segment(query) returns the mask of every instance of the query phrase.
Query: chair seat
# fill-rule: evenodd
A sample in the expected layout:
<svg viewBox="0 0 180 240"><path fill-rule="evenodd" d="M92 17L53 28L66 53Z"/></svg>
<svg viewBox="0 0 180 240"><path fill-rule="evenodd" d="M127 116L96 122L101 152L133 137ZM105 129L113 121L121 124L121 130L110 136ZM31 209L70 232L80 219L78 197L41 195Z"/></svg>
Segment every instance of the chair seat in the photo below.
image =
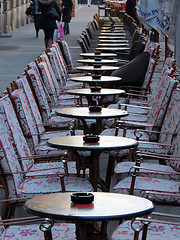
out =
<svg viewBox="0 0 180 240"><path fill-rule="evenodd" d="M158 174L158 177L169 180L180 180L180 176L176 175L173 176L168 173L164 173L160 172L161 171L170 171L176 173L176 172L171 166L167 166L158 164L143 162L142 162L140 166L143 168L147 168L159 171L158 172L154 172L146 169L140 169L141 175L148 177L156 177ZM120 162L115 166L114 171L116 175L117 178L120 179L123 173L124 174L128 174L131 167L135 166L135 163L133 162Z"/></svg>
<svg viewBox="0 0 180 240"><path fill-rule="evenodd" d="M20 197L33 196L39 194L44 194L60 192L62 191L61 187L60 178L58 177L52 177L46 176L48 177L36 178L28 178L23 181L20 185L17 191L17 196ZM73 191L82 192L89 192L93 191L93 187L92 186L88 180L84 178L74 177L64 177L66 192L75 192Z"/></svg>
<svg viewBox="0 0 180 240"><path fill-rule="evenodd" d="M177 181L161 179L148 177L136 177L135 185L134 190L134 195L146 197L145 191L155 191L161 193L161 192L165 192L175 194L179 194L179 192L180 182ZM115 184L114 190L119 193L127 194L129 193L132 177L127 177ZM157 202L172 203L180 203L180 199L178 197L172 196L166 196L157 194L153 194L152 199L153 200Z"/></svg>
<svg viewBox="0 0 180 240"><path fill-rule="evenodd" d="M25 240L23 239L30 240L44 240L44 234L39 228L39 224L34 224L36 225L29 225L15 226L11 226L5 229L5 230L0 238L0 239L5 240ZM75 224L65 223L55 223L55 224L52 228L52 235L53 239L70 240L74 240L76 239L75 230Z"/></svg>
<svg viewBox="0 0 180 240"><path fill-rule="evenodd" d="M43 163L33 164L33 166L28 170L31 171L26 174L26 177L38 176L42 175L46 176L47 175L58 174L56 173L64 174L64 166L62 162L46 162L48 163ZM69 161L71 162L67 162L68 168L68 173L71 174L77 174L76 166L76 162L74 161ZM55 168L51 170L50 170L51 168ZM42 170L44 169L49 169L47 170ZM36 171L34 172L30 172L33 171Z"/></svg>
<svg viewBox="0 0 180 240"><path fill-rule="evenodd" d="M155 223L150 223L149 227L148 225L147 239L150 240L165 240L163 239L170 240L178 240L179 238L180 231L179 227L171 224ZM126 240L133 239L134 233L133 229L131 227L131 221L127 221L118 226L111 236L111 240ZM142 238L142 232L140 232L139 240L140 239Z"/></svg>
<svg viewBox="0 0 180 240"><path fill-rule="evenodd" d="M155 143L147 142L139 142L138 146L138 150L144 152L149 152L159 154L167 154L168 150L169 149L166 149L161 145ZM112 156L121 158L122 157L126 157L128 155L129 151L129 150L124 149L126 150L121 150L111 151L110 154Z"/></svg>

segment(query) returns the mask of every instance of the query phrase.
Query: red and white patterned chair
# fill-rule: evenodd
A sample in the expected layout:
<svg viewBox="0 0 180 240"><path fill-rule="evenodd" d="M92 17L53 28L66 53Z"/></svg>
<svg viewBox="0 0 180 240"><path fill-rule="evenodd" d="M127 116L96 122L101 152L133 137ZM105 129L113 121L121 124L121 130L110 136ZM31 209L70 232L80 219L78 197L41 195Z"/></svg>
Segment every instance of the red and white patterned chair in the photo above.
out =
<svg viewBox="0 0 180 240"><path fill-rule="evenodd" d="M121 118L121 121L125 124L132 127L137 128L143 128L148 124L156 126L161 126L165 112L166 112L167 105L172 93L172 92L176 87L178 83L177 81L168 76L166 76L161 87L157 93L151 97L151 103L149 107L141 106L130 105L126 104L121 104L125 107L122 108L128 111L129 115L126 117ZM117 122L112 119L108 119L105 123L108 127L112 127Z"/></svg>
<svg viewBox="0 0 180 240"><path fill-rule="evenodd" d="M26 71L26 76L28 80L31 85L37 102L41 115L42 115L43 123L50 124L52 124L53 129L54 128L56 127L59 128L68 128L69 125L71 121L71 119L55 115L55 109L52 108L50 98L47 97L47 91L44 84L43 83L42 79L39 76L37 72L33 69L30 69ZM55 124L53 125L52 123L53 123Z"/></svg>
<svg viewBox="0 0 180 240"><path fill-rule="evenodd" d="M180 229L180 223L178 222L173 221L171 218L178 218L179 220L179 215L172 215L158 213L154 212L152 215L152 220L151 218L145 219L147 218L138 218L132 221L126 221L119 225L113 233L111 237L111 240L125 240L134 239L135 232L136 230L139 234L139 235L138 239L142 239L143 229L143 227L147 229L147 233L146 238L144 234L144 240L148 239L149 240L170 239L177 240L179 239ZM159 221L156 216L156 219L153 219L153 215L159 215L159 217L163 216L164 217L169 218L171 219L165 220L167 221L160 219ZM146 223L145 225L142 223Z"/></svg>
<svg viewBox="0 0 180 240"><path fill-rule="evenodd" d="M64 191L68 191L72 192L75 191L79 192L84 192L93 191L92 186L86 178L74 177L64 176L63 179L57 174L49 176L48 175L42 176L30 177L26 177L18 158L13 146L9 133L7 129L4 120L0 115L0 145L1 149L0 154L0 179L4 189L5 195L5 199L9 200L19 198L31 197L38 194L43 194L54 193ZM3 218L7 216L7 209L5 209L10 207L10 203L4 203L3 207L4 211L2 214ZM62 179L64 183L61 187Z"/></svg>
<svg viewBox="0 0 180 240"><path fill-rule="evenodd" d="M169 153L173 155L172 158L173 158L175 150L179 146L175 146L178 144L177 140L174 144L174 139L173 135L179 134L180 128L179 120L180 118L180 90L174 90L162 125L161 132L158 139L158 143L165 143L166 145L164 149L164 153L162 152L163 154L167 154ZM143 147L143 143L140 143L138 150L142 153L147 153L147 157L144 157L144 161L140 165L145 168L151 169L152 168L157 170L172 171L175 167L177 171L177 168L174 164L174 160L171 160L171 156L165 158L164 163L167 158L168 164L167 166L163 165L150 163L145 161L148 156L148 152L151 153L153 152L156 156L159 152L154 152L152 148L148 149L147 145L145 143L145 147ZM135 163L133 162L121 162L116 165L114 171L118 179L121 179L122 174L128 174L131 167L135 165ZM161 177L168 179L175 179L180 178L177 176L172 176L165 173ZM149 177L153 175L154 176L160 173L151 173L150 169L149 171L148 172L147 170L142 173ZM152 159L158 159L158 157L153 157L151 156ZM151 141L150 143L149 147L151 145ZM173 145L175 147L172 147L172 143ZM162 160L163 162L163 157Z"/></svg>
<svg viewBox="0 0 180 240"><path fill-rule="evenodd" d="M132 177L130 176L125 178L121 180L115 185L114 190L120 193L128 193L140 196L144 196L144 197L148 196L148 191L152 192L151 197L152 201L164 204L180 204L180 198L178 197L180 185L179 179L180 173L179 174L180 166L180 131L178 134L174 136L173 159L172 157L171 166L167 172L167 168L163 173L164 168L160 169L151 167L146 170L152 173L155 171L156 177L147 176L141 177L141 168L145 173L146 169L140 166L135 166L131 168L130 173L132 173ZM162 174L173 175L168 179L174 179L173 176L177 174L176 180L168 180L162 178ZM169 193L165 195L163 193ZM138 172L139 174L140 176L138 176ZM160 175L157 174L160 173Z"/></svg>
<svg viewBox="0 0 180 240"><path fill-rule="evenodd" d="M126 92L126 97L124 98L118 98L118 102L116 104L112 104L107 107L112 108L120 108L120 104L122 104L126 103L135 105L146 106L151 105L151 96L156 94L161 86L163 82L165 76L169 75L171 77L174 71L174 59L171 58L166 60L163 67L160 72L158 80L156 84L155 89L150 89L150 85L152 77L153 74L156 66L156 62L151 57L150 60L146 74L144 82L141 88L129 89L131 90ZM153 63L154 61L154 65Z"/></svg>
<svg viewBox="0 0 180 240"><path fill-rule="evenodd" d="M27 173L27 176L43 175L48 174L54 174L58 172L62 174L63 173L64 173L65 166L64 165L61 161L49 162L48 155L42 154L44 155L38 156L40 155L32 155L28 145L21 128L19 122L17 118L11 102L9 98L7 97L3 97L5 98L0 99L0 113L4 120L8 128L11 139L17 155L21 159L22 163L21 163L24 171L33 171ZM56 132L45 133L44 140L40 141L43 142L43 146L46 139L50 139L52 137L61 136L65 136L69 133L67 132L61 133ZM76 166L76 162L70 161L68 162L67 163L68 173L76 175L77 173ZM59 156L59 161L63 156L64 158L64 151L60 151L55 155L51 155L51 160L56 157L56 160ZM36 161L43 161L43 163L39 163L35 164L35 160L35 159L39 158ZM43 132L41 133L42 135L40 136L43 136ZM47 145L47 149L49 148ZM35 171L37 172L32 172Z"/></svg>
<svg viewBox="0 0 180 240"><path fill-rule="evenodd" d="M40 226L42 226L41 229L43 229L43 225L46 224L53 227L51 228L52 238L55 239L70 240L74 240L76 239L75 228L75 224L67 223L56 223L53 225L51 220L38 218L38 217L35 219L30 217L15 219L8 219L8 224L6 220L7 219L1 220L1 216L0 218L0 239L3 240L9 240L7 239L16 240L25 240L23 239L29 240L33 240L31 239L37 240L41 240L46 239L45 232L44 232L40 230ZM39 221L43 223L39 225L37 222ZM28 221L31 221L31 224L28 224ZM5 226L8 225L8 227Z"/></svg>
<svg viewBox="0 0 180 240"><path fill-rule="evenodd" d="M153 131L147 127L146 130L139 130L141 129L134 130L128 129L126 130L113 128L104 130L100 135L113 135L124 136L135 139L139 137L137 150L141 152L149 153L154 154L173 154L173 150L171 146L173 139L173 134L177 134L179 131L180 106L179 102L180 100L179 95L180 97L180 90L178 89L173 91L163 122L161 127L161 131ZM127 150L123 150L119 151L111 151L109 154L109 162L113 162L117 161L118 163L115 168L114 171L118 180L122 179L122 177L127 176L131 167L135 165L135 163L130 161L132 161L132 152ZM118 161L128 157L129 158L128 162L118 162ZM110 180L113 169L109 170L109 178ZM151 163L143 163L144 165L150 167ZM167 170L167 166L162 166L163 170ZM146 175L151 173L150 171L146 171ZM156 143L154 140L152 143L152 139L156 139ZM157 166L158 170L162 167Z"/></svg>

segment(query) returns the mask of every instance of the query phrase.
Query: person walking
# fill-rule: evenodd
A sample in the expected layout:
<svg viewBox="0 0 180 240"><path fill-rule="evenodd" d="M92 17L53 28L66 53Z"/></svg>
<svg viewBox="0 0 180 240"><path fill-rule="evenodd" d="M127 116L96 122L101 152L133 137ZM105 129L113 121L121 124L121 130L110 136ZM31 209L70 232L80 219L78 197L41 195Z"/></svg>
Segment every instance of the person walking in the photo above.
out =
<svg viewBox="0 0 180 240"><path fill-rule="evenodd" d="M38 25L39 29L43 29L44 33L44 39L45 47L47 48L51 46L53 42L53 38L55 29L57 29L57 27L56 20L60 22L61 18L61 11L56 1L57 0L38 0L39 5L41 12L41 14L38 21Z"/></svg>
<svg viewBox="0 0 180 240"><path fill-rule="evenodd" d="M64 33L65 35L70 34L69 24L71 20L72 9L73 5L73 1L71 0L63 0L62 2L63 14L62 18L62 22L64 22Z"/></svg>

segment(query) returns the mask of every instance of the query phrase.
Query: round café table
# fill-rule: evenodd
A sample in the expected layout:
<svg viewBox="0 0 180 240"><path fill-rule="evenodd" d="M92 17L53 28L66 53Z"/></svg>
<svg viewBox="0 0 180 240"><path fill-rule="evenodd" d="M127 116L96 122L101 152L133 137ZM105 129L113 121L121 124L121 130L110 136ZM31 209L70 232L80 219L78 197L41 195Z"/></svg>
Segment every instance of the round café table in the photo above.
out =
<svg viewBox="0 0 180 240"><path fill-rule="evenodd" d="M79 63L86 64L90 65L99 64L107 65L106 64L108 65L109 64L113 65L111 64L117 64L118 62L118 60L114 59L98 59L100 60L92 59L81 59L76 61Z"/></svg>
<svg viewBox="0 0 180 240"><path fill-rule="evenodd" d="M90 155L87 160L85 164L86 168L89 168L89 179L96 193L97 190L98 185L100 187L102 191L109 191L109 186L101 177L100 179L99 168L99 158L100 154L104 151L118 150L125 149L136 149L137 145L138 144L136 140L130 138L115 136L105 136L103 135L99 136L99 141L97 142L90 143L84 142L83 137L83 135L77 135L75 136L71 136L52 138L48 140L47 141L47 145L54 148L61 149L65 149L72 152L71 153L72 159L76 161L77 175L78 176L80 176L80 172L82 164L82 159L79 154L78 151L90 151ZM107 172L111 170L109 166L113 163L111 162L112 163L108 163Z"/></svg>
<svg viewBox="0 0 180 240"><path fill-rule="evenodd" d="M118 33L114 32L115 33L111 32L101 32L100 35L105 36L124 36L125 38L126 34L124 33L116 32Z"/></svg>
<svg viewBox="0 0 180 240"><path fill-rule="evenodd" d="M120 47L124 48L125 46L125 48L129 46L129 44L125 43L99 43L98 46L101 47Z"/></svg>
<svg viewBox="0 0 180 240"><path fill-rule="evenodd" d="M121 52L126 51L130 49L129 47L97 47L96 50L108 52Z"/></svg>
<svg viewBox="0 0 180 240"><path fill-rule="evenodd" d="M112 58L117 56L117 54L113 53L101 53L97 54L93 53L82 53L79 55L85 58L93 58L97 57L106 58Z"/></svg>
<svg viewBox="0 0 180 240"><path fill-rule="evenodd" d="M113 66L103 65L98 67L92 66L80 66L76 67L76 69L81 71L94 73L97 74L101 74L101 75L108 71L108 72L112 72L118 69L120 67Z"/></svg>
<svg viewBox="0 0 180 240"><path fill-rule="evenodd" d="M124 90L116 89L111 89L101 88L100 91L96 91L94 92L90 90L92 89L80 88L82 89L77 89L67 90L67 94L82 96L86 97L88 101L88 105L92 105L92 99L93 101L92 97L96 97L97 101L98 99L98 104L101 105L102 105L103 99L103 97L107 96L124 95L125 93L125 91Z"/></svg>
<svg viewBox="0 0 180 240"><path fill-rule="evenodd" d="M113 29L105 29L100 31L102 32L100 33L121 33L125 35L126 35L124 31L125 30Z"/></svg>
<svg viewBox="0 0 180 240"><path fill-rule="evenodd" d="M92 86L100 85L100 86L105 84L106 83L111 83L118 82L122 80L122 78L114 76L101 76L97 79L93 79L93 77L91 76L81 76L77 77L72 77L69 79L75 82L80 82L87 83Z"/></svg>
<svg viewBox="0 0 180 240"><path fill-rule="evenodd" d="M118 220L122 222L124 220L129 220L133 219L137 217L142 217L149 214L154 210L154 206L152 202L144 198L131 195L121 194L115 193L93 192L94 197L94 201L90 204L75 204L71 202L71 193L58 193L42 195L33 197L25 202L24 207L27 212L33 215L45 218L55 219L68 221L75 222L76 226L76 236L78 240L85 240L100 239L107 240L107 225L108 221ZM102 221L101 229L106 228L98 234L93 233L88 231L91 225L93 228L93 223L98 221Z"/></svg>
<svg viewBox="0 0 180 240"><path fill-rule="evenodd" d="M127 39L123 36L109 35L105 35L107 36L98 36L99 39L108 39L115 40L115 39L119 40L123 40L127 41Z"/></svg>
<svg viewBox="0 0 180 240"><path fill-rule="evenodd" d="M128 115L127 111L122 110L120 109L116 109L102 108L101 112L91 112L89 111L89 107L74 107L70 108L62 108L58 109L55 111L58 116L68 117L71 118L75 118L80 119L83 125L84 134L91 133L93 133L99 135L102 131L102 123L103 119L114 118L119 118L124 117ZM95 132L94 129L88 129L87 122L86 124L86 119L95 119L96 121L95 128Z"/></svg>
<svg viewBox="0 0 180 240"><path fill-rule="evenodd" d="M99 42L102 43L119 43L128 44L130 43L126 40L121 39L123 40L119 39L121 40L118 39L108 39L104 38L106 39L99 39Z"/></svg>

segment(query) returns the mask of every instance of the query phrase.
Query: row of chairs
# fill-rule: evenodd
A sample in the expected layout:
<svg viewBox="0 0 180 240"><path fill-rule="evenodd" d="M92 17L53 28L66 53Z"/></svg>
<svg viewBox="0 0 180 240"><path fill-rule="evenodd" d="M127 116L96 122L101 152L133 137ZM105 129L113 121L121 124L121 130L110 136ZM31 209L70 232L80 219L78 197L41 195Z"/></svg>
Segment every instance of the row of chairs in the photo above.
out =
<svg viewBox="0 0 180 240"><path fill-rule="evenodd" d="M2 238L7 236L13 239L21 239L24 232L27 237L38 239L43 239L43 233L38 229L38 225L24 225L27 223L42 221L45 226L40 229L46 229L44 235L45 240L48 230L47 226L54 225L51 220L35 218L24 218L5 221L4 219L9 218L13 215L17 206L21 206L27 199L38 194L43 194L68 191L72 192L76 191L90 192L94 190L85 175L77 177L76 162L66 162L69 158L66 151L55 151L55 149L46 146L46 140L54 136L65 136L71 134L71 127L74 123L68 119L57 117L54 113L56 107L75 105L79 99L66 95L66 90L75 86L69 80L70 72L76 74L71 61L71 57L67 43L63 40L58 39L46 52L41 54L34 62L29 63L23 75L11 83L11 87L6 90L7 95L0 99L0 125L1 165L0 180L4 190L5 195L2 201L2 210L1 215L3 219L0 225L3 233ZM75 224L65 223L58 223L53 226L52 231L53 238L64 239L76 239L75 232ZM64 44L66 52L66 62L59 44ZM1 226L15 224L23 224L23 226L12 226L5 229Z"/></svg>

